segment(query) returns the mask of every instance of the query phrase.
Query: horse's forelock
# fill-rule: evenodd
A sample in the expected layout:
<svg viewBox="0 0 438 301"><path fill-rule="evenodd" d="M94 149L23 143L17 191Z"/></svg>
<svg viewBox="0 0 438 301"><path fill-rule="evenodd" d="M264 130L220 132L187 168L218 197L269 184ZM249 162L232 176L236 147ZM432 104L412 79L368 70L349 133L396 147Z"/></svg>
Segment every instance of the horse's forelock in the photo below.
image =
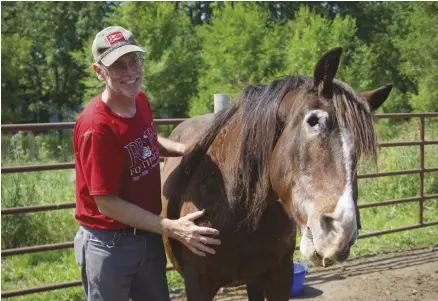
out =
<svg viewBox="0 0 438 301"><path fill-rule="evenodd" d="M375 163L377 159L378 140L374 124L374 117L367 102L355 93L349 86L344 83L339 81L335 81L333 97L333 102L339 127L346 125L352 137L354 143L356 155L356 159L359 159L361 154L369 156Z"/></svg>

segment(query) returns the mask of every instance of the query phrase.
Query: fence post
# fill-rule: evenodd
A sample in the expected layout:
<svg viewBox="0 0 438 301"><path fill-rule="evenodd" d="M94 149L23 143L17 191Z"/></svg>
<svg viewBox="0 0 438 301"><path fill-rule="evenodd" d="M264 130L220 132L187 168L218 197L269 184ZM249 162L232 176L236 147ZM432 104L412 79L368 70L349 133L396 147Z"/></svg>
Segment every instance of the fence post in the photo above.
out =
<svg viewBox="0 0 438 301"><path fill-rule="evenodd" d="M420 116L420 143L421 141L420 148L420 163L419 184L419 198L420 196L419 205L419 224L423 226L424 220L423 212L424 202L424 175L425 173L424 154L425 130L425 120L424 116Z"/></svg>
<svg viewBox="0 0 438 301"><path fill-rule="evenodd" d="M230 104L230 95L228 94L214 94L214 113L216 113L223 109L224 108L228 107Z"/></svg>

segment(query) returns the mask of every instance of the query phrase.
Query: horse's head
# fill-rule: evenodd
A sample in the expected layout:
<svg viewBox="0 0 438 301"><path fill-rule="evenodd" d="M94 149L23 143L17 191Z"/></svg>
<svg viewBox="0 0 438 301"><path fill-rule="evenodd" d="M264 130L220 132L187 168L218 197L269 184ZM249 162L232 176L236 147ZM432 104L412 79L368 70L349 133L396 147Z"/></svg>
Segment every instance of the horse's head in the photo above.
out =
<svg viewBox="0 0 438 301"><path fill-rule="evenodd" d="M281 125L280 133L272 154L269 174L273 188L284 204L286 209L297 222L303 234L300 247L302 254L315 265L326 266L346 260L357 237L357 182L355 177L358 160L362 154L368 154L375 159L377 150L377 139L373 122L373 112L386 100L392 87L391 85L357 95L348 85L334 79L338 66L342 50L338 48L324 54L316 65L313 78L303 78L302 83L285 94L279 106L277 115Z"/></svg>

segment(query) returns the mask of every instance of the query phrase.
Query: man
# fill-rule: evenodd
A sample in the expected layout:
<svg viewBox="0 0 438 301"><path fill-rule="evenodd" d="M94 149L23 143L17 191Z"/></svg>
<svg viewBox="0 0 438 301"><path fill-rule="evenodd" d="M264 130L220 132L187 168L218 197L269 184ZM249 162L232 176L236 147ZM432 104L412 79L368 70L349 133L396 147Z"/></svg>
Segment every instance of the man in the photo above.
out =
<svg viewBox="0 0 438 301"><path fill-rule="evenodd" d="M81 113L75 125L73 139L76 167L76 209L75 216L80 226L74 242L76 259L81 268L83 284L88 300L123 301L130 298L134 301L143 300L161 301L169 299L165 267L166 259L161 234L177 239L196 254L205 257L207 253L214 254L214 250L207 245L220 244L219 240L207 236L219 234L216 229L196 226L193 221L203 215L203 211L196 212L176 220L170 220L159 216L161 209L160 156L180 156L184 154L184 145L156 136L151 109L145 94L141 89L142 78L143 50L137 46L132 33L121 27L114 26L106 28L97 34L91 48L95 62L93 66L98 78L106 82L105 90L93 99Z"/></svg>

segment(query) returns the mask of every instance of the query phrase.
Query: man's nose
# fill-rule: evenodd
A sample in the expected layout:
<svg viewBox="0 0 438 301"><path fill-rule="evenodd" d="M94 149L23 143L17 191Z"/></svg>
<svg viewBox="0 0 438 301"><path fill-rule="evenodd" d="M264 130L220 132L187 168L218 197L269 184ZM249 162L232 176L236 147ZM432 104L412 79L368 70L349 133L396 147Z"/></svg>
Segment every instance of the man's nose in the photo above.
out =
<svg viewBox="0 0 438 301"><path fill-rule="evenodd" d="M135 70L137 69L133 68L132 68L128 65L126 65L124 71L125 71L124 74L131 74L135 73Z"/></svg>

